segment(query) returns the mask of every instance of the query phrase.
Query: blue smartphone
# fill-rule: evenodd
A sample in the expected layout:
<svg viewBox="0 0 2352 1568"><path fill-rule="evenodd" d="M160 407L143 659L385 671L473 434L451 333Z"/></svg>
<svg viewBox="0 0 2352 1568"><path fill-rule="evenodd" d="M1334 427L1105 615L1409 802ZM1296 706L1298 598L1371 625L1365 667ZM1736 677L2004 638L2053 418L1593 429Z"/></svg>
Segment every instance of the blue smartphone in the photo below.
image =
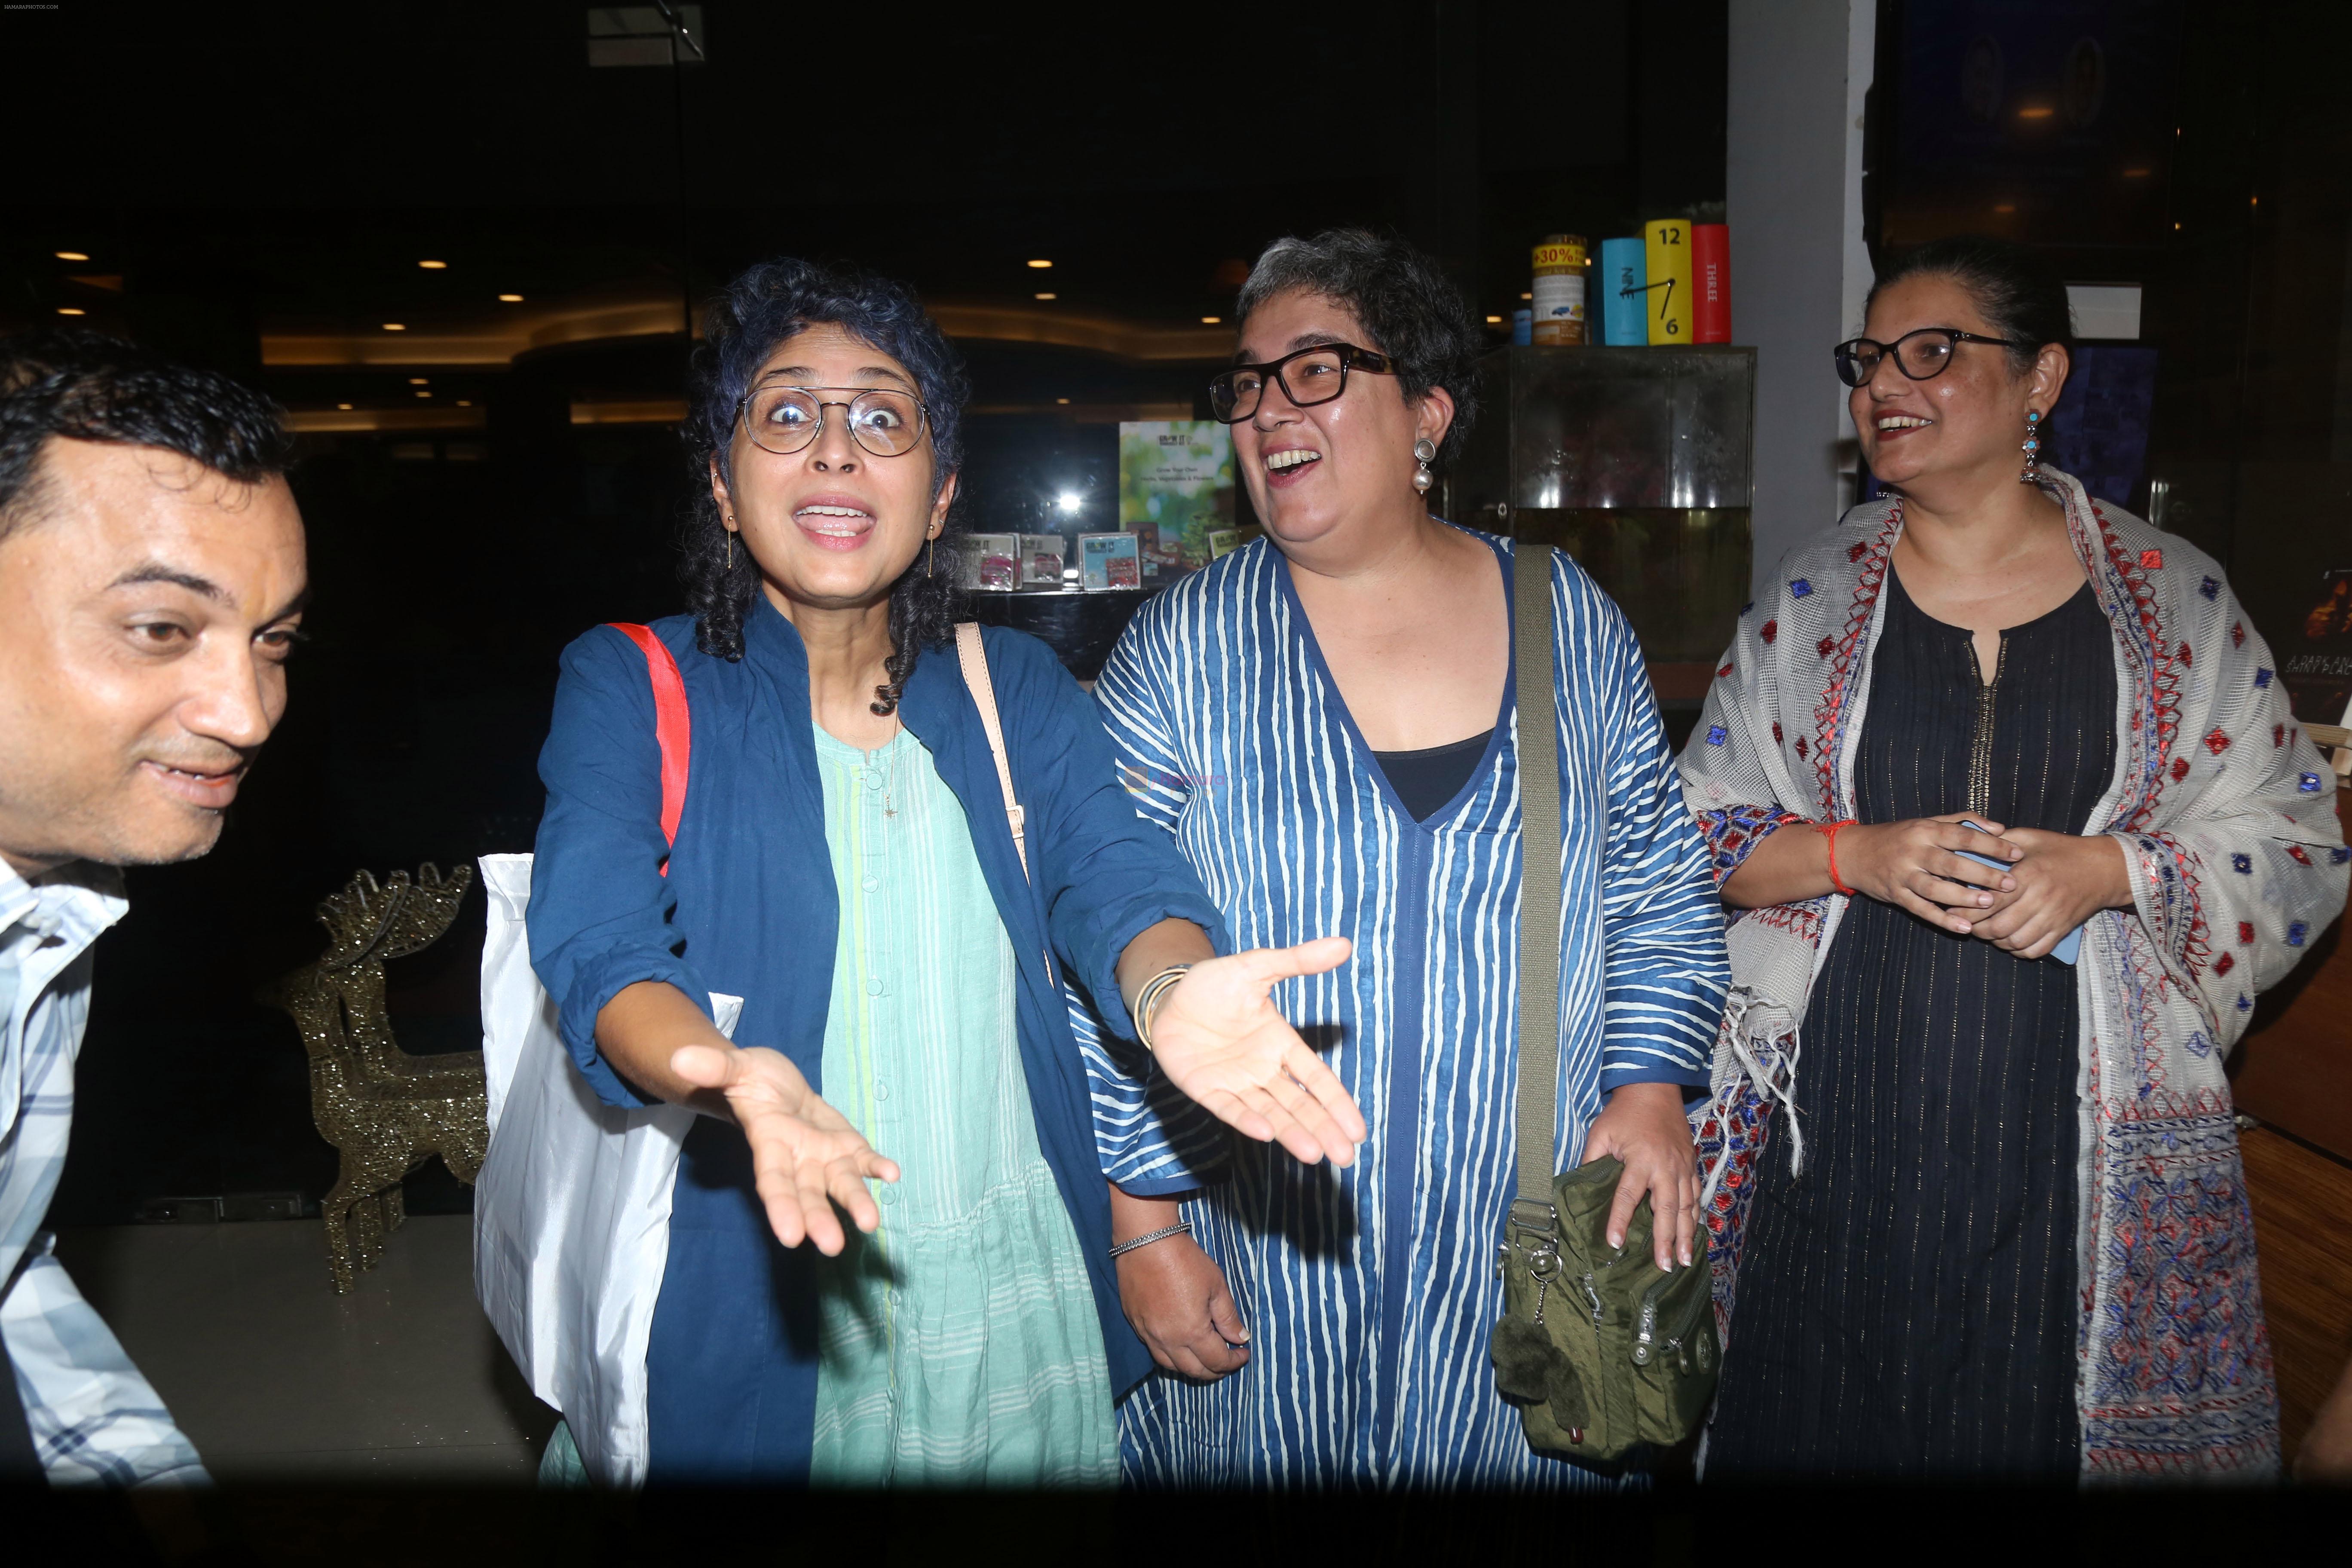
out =
<svg viewBox="0 0 2352 1568"><path fill-rule="evenodd" d="M2077 962L2083 931L2080 926L2061 939L2047 956L2070 965ZM1953 851L1965 858L1998 870L2009 870L2009 863L1964 850ZM1959 825L1973 831L1991 836L1990 831L1973 822L1965 820Z"/></svg>

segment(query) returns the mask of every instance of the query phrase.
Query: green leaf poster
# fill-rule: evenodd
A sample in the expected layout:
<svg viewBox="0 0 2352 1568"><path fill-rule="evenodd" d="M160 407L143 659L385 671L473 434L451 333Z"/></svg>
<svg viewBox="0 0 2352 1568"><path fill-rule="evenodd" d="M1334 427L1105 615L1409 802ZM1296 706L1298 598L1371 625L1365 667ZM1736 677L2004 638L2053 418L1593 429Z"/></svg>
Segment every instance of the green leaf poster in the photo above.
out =
<svg viewBox="0 0 2352 1568"><path fill-rule="evenodd" d="M1232 529L1234 511L1232 445L1229 428L1213 421L1149 421L1121 423L1119 444L1120 527L1137 534L1146 585L1162 584L1209 563L1212 531Z"/></svg>

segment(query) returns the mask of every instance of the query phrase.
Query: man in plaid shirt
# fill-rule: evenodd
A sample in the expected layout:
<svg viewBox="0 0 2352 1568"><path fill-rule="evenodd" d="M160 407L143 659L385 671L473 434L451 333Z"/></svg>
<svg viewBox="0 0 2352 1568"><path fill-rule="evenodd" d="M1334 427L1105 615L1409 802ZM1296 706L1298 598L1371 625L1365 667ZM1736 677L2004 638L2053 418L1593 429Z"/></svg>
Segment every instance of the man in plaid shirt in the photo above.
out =
<svg viewBox="0 0 2352 1568"><path fill-rule="evenodd" d="M126 910L118 867L177 862L210 850L244 773L285 709L287 657L297 636L307 574L302 524L283 475L286 438L275 406L242 386L93 333L56 331L0 341L0 1333L11 1375L0 1378L0 1481L123 1485L206 1480L194 1449L51 1253L53 1238L40 1229L67 1156L76 1057L89 1009L93 942Z"/></svg>

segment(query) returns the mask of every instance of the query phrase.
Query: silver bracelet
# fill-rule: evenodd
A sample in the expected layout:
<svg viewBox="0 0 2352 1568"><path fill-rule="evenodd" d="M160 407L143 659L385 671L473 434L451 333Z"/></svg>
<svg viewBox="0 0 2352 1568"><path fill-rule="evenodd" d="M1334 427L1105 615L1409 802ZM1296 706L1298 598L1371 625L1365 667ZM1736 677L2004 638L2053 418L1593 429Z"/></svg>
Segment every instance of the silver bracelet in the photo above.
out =
<svg viewBox="0 0 2352 1568"><path fill-rule="evenodd" d="M1116 1258L1127 1253L1180 1234L1190 1236L1194 1232L1191 1222L1181 1222L1146 1234L1113 1247L1109 1250L1109 1257Z"/></svg>
<svg viewBox="0 0 2352 1568"><path fill-rule="evenodd" d="M1149 1052L1155 1049L1150 1034L1151 1022L1162 999L1189 973L1192 964L1184 963L1171 966L1152 975L1139 988L1132 1014L1139 1041Z"/></svg>

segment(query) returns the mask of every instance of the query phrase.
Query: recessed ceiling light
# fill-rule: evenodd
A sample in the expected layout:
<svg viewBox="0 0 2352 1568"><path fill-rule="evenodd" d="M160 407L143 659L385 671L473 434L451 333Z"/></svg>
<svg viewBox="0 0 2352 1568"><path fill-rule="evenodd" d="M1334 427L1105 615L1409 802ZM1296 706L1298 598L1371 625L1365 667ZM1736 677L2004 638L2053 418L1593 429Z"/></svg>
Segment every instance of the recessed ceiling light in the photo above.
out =
<svg viewBox="0 0 2352 1568"><path fill-rule="evenodd" d="M457 400L456 406L462 407L470 407L472 405L470 400L460 399Z"/></svg>
<svg viewBox="0 0 2352 1568"><path fill-rule="evenodd" d="M1042 301L1050 301L1057 299L1057 293L1050 292L1039 292L1034 295L1035 300Z"/></svg>
<svg viewBox="0 0 2352 1568"><path fill-rule="evenodd" d="M499 302L523 302L524 297L518 293L502 293L498 296Z"/></svg>
<svg viewBox="0 0 2352 1568"><path fill-rule="evenodd" d="M414 386L424 386L429 384L429 378L420 377L408 378L409 384Z"/></svg>
<svg viewBox="0 0 2352 1568"><path fill-rule="evenodd" d="M1055 400L1058 405L1066 405L1070 403L1070 399L1066 397L1059 397Z"/></svg>
<svg viewBox="0 0 2352 1568"><path fill-rule="evenodd" d="M86 311L82 308L69 307L61 307L58 309L58 313L61 315L78 317L85 315Z"/></svg>
<svg viewBox="0 0 2352 1568"><path fill-rule="evenodd" d="M1523 300L1531 300L1532 297L1531 292L1523 292L1519 297Z"/></svg>
<svg viewBox="0 0 2352 1568"><path fill-rule="evenodd" d="M1057 505L1062 511L1074 513L1081 510L1083 503L1083 498L1076 492L1061 492L1057 497Z"/></svg>
<svg viewBox="0 0 2352 1568"><path fill-rule="evenodd" d="M1498 325L1502 323L1503 318L1498 315L1490 315L1485 317L1486 324L1494 325Z"/></svg>
<svg viewBox="0 0 2352 1568"><path fill-rule="evenodd" d="M1205 315L1201 318L1202 324L1221 324L1222 317L1213 315Z"/></svg>
<svg viewBox="0 0 2352 1568"><path fill-rule="evenodd" d="M428 390L419 390L414 395L418 398L429 398L434 395Z"/></svg>
<svg viewBox="0 0 2352 1568"><path fill-rule="evenodd" d="M389 331L402 331L406 330L405 323L391 322L382 323L383 330Z"/></svg>
<svg viewBox="0 0 2352 1568"><path fill-rule="evenodd" d="M91 258L88 254L77 251L60 250L54 254L58 259L72 262L87 262Z"/></svg>
<svg viewBox="0 0 2352 1568"><path fill-rule="evenodd" d="M1052 268L1054 264L1052 260L1044 258L1033 258L1026 262L1027 267L1034 269L1045 269Z"/></svg>
<svg viewBox="0 0 2352 1568"><path fill-rule="evenodd" d="M418 262L419 268L435 270L446 269L448 265L445 260L425 259Z"/></svg>
<svg viewBox="0 0 2352 1568"><path fill-rule="evenodd" d="M353 405L347 403L341 403L336 405L339 411L350 411L353 409Z"/></svg>
<svg viewBox="0 0 2352 1568"><path fill-rule="evenodd" d="M2054 113L2054 109L2046 105L2037 105L2021 108L2018 112L2018 119L2037 120L2052 117Z"/></svg>

